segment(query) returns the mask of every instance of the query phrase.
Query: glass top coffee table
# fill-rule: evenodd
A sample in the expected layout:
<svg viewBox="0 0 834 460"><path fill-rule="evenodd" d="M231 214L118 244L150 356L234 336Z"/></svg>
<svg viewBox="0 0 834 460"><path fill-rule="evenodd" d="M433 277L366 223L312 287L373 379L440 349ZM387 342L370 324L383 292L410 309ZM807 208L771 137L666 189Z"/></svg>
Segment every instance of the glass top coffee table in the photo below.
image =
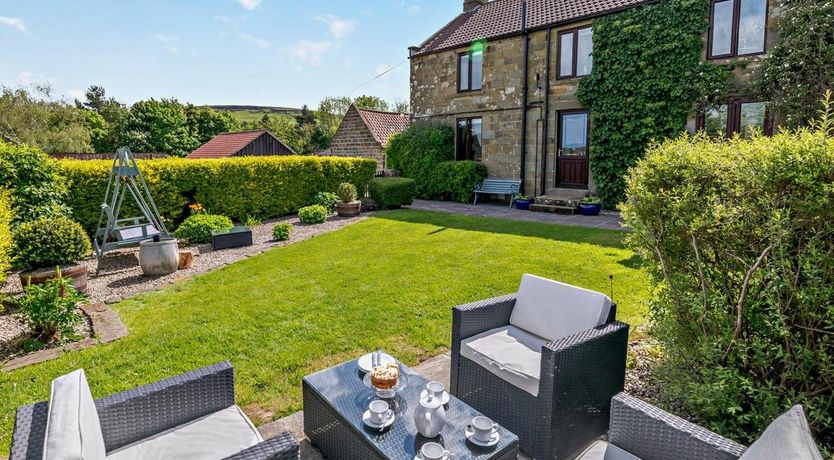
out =
<svg viewBox="0 0 834 460"><path fill-rule="evenodd" d="M415 407L419 405L419 396L429 381L399 362L401 371L407 374L407 383L393 398L385 400L395 409L396 419L391 426L381 431L367 427L362 420L362 415L372 400L379 399L373 390L363 383L364 372L360 371L355 359L303 378L304 430L311 442L327 459L381 459L414 460L422 445L427 442L439 442L451 453L450 460L515 460L519 454L518 439L515 434L499 426L500 441L492 447L480 447L468 441L465 435L466 428L474 416L483 415L452 395L446 407L445 425L437 438L424 438L417 431L414 420Z"/></svg>

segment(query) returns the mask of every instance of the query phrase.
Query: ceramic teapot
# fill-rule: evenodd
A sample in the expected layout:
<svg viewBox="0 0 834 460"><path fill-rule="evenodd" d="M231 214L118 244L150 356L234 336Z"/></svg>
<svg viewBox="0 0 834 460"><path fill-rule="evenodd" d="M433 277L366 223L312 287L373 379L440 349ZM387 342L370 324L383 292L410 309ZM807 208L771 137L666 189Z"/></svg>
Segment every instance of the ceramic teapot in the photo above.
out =
<svg viewBox="0 0 834 460"><path fill-rule="evenodd" d="M415 410L415 421L416 427L420 434L427 438L433 438L439 435L445 423L445 410L442 405L440 399L431 395L425 397L420 399L419 405Z"/></svg>

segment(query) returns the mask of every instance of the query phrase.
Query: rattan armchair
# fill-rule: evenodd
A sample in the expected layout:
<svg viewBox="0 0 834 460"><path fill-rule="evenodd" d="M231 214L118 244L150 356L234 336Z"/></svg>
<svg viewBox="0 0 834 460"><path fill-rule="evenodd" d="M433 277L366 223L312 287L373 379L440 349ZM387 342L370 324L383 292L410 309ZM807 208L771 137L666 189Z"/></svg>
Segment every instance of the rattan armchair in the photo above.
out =
<svg viewBox="0 0 834 460"><path fill-rule="evenodd" d="M112 451L153 436L229 407L235 405L234 372L230 363L223 362L96 400L95 404L108 457ZM17 412L9 460L39 460L43 458L49 403L44 401L20 407ZM226 458L226 460L297 460L299 455L299 445L290 433L284 433L276 437L266 440Z"/></svg>
<svg viewBox="0 0 834 460"><path fill-rule="evenodd" d="M534 396L497 376L480 365L461 355L461 342L470 337L509 324L517 294L512 294L454 307L453 313L451 363L451 393L519 436L521 449L538 459L555 459L572 458L595 439L608 431L611 398L623 390L629 325L614 320L617 306L611 305L606 324L542 345L538 396Z"/></svg>

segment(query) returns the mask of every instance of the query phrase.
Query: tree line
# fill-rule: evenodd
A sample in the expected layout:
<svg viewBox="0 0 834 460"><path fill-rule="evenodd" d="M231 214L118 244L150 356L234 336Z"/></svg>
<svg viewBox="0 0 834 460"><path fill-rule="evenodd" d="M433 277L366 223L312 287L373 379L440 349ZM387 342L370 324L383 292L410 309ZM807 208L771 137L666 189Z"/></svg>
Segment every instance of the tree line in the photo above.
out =
<svg viewBox="0 0 834 460"><path fill-rule="evenodd" d="M408 112L408 104L404 102L390 103L376 96L342 97L327 97L320 102L317 109L311 109L305 104L297 115L283 114L265 114L257 121L240 121L231 113L189 103L182 103L175 98L147 99L128 105L108 96L104 87L93 85L88 88L83 98L69 102L53 96L51 87L47 85L37 85L27 88L3 87L0 93L0 140L37 147L48 153L110 153L123 146L129 146L133 152L156 152L179 157L184 156L219 133L266 129L272 132L299 154L309 154L327 149L341 121L351 104L375 110Z"/></svg>

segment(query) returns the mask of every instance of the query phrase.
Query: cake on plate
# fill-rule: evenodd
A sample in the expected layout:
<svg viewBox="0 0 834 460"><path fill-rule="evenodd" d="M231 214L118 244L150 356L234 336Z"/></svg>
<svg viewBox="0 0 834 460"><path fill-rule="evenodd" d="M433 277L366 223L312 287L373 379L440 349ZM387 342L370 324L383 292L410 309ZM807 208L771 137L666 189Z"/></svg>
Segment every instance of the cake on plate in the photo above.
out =
<svg viewBox="0 0 834 460"><path fill-rule="evenodd" d="M397 385L399 377L399 366L395 363L390 363L390 364L374 367L371 372L371 382L374 387L381 389L391 389Z"/></svg>

